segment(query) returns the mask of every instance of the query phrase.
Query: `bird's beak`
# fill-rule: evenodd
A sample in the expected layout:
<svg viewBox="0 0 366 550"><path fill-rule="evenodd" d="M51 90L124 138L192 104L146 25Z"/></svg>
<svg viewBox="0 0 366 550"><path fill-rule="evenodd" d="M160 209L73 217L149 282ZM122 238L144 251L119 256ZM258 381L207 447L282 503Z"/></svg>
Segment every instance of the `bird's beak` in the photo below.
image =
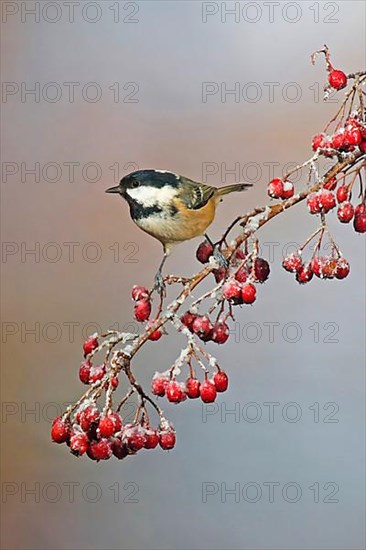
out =
<svg viewBox="0 0 366 550"><path fill-rule="evenodd" d="M108 193L117 193L121 194L122 190L120 186L120 185L112 187L111 187L106 190L105 192Z"/></svg>

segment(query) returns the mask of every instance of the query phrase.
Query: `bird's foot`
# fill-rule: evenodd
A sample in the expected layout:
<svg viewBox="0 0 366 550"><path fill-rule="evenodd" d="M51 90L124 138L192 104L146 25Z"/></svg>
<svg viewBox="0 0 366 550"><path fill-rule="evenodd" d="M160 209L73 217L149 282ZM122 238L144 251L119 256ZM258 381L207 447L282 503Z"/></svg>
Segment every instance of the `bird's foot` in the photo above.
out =
<svg viewBox="0 0 366 550"><path fill-rule="evenodd" d="M160 295L160 296L165 297L166 295L166 285L161 271L159 270L156 274L154 280L154 289L152 290L156 290Z"/></svg>
<svg viewBox="0 0 366 550"><path fill-rule="evenodd" d="M214 246L213 256L218 263L219 265L219 267L223 267L226 269L228 266L229 265L227 260L223 254L222 253L219 246L217 245Z"/></svg>
<svg viewBox="0 0 366 550"><path fill-rule="evenodd" d="M214 244L206 233L205 236L208 242L212 245L213 249L213 255L214 259L218 262L219 266L220 267L224 267L226 270L228 267L228 262L224 255L222 254L221 249L224 240L222 239Z"/></svg>
<svg viewBox="0 0 366 550"><path fill-rule="evenodd" d="M229 264L227 260L223 254L222 255L221 249L223 242L223 240L221 240L215 243L211 243L213 247L213 256L219 265L219 267L223 267L223 268L227 269Z"/></svg>

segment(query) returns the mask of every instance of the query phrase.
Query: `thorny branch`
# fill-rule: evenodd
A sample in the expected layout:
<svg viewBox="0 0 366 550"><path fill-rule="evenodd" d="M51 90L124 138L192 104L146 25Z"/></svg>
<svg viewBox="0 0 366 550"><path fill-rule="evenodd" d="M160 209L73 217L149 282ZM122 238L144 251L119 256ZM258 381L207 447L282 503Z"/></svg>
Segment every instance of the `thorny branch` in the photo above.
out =
<svg viewBox="0 0 366 550"><path fill-rule="evenodd" d="M94 334L84 344L85 362L80 366L79 379L89 387L76 403L69 406L63 415L55 420L52 427L52 439L59 443L66 442L73 454L79 456L85 453L93 460L109 459L112 454L120 459L137 452L142 448L155 448L158 444L165 450L175 446L175 431L156 402L142 387L132 369L132 362L146 343L165 337L164 326L169 323L186 338L186 343L173 365L164 372L155 373L152 382L152 393L156 396L165 396L172 403L200 397L205 404L214 401L218 392L227 391L228 378L215 359L199 341L224 344L229 336L228 319L233 318L233 308L239 304L252 304L256 298L256 285L265 281L270 273L268 262L259 256L258 232L266 224L287 210L305 201L311 214L318 215L319 225L298 250L284 259L282 265L288 271L294 273L298 282L302 284L309 282L314 275L322 279L345 278L350 269L327 225L327 214L338 204L337 216L341 223L349 223L352 219L355 231L362 233L366 231L366 197L361 172L366 168L366 129L363 86L366 80L366 70L347 74L333 68L328 47L324 46L310 57L314 64L317 55L324 54L328 73L328 83L324 90L324 100L328 97L330 90L340 90L346 87L350 79L354 82L346 92L339 108L321 133L313 137L313 156L280 178L276 178L268 183L268 194L279 201L269 205L264 205L238 217L229 224L218 244L221 252L227 262L227 268L219 265L210 242L201 243L196 256L204 265L203 269L191 277L165 276L166 285L184 285L177 297L167 306L163 294L156 295L144 287L134 287L132 294L135 304L135 319L143 322L149 320L153 298L158 298L156 317L149 321L142 335L109 330L100 335ZM177 313L191 300L193 291L211 275L215 275L216 285L193 302L180 318ZM136 409L132 423L123 424L122 409L130 399L135 399ZM291 176L307 169L303 190L295 194ZM121 372L125 375L128 387L123 397L117 400L115 396ZM319 162L328 158L334 159L334 165L321 176ZM158 430L151 427L147 406L151 407L159 420ZM359 203L355 208L351 202L352 192L359 181ZM332 252L327 256L322 255L323 239L328 239ZM189 378L184 382L177 381L182 369L187 369ZM99 410L97 403L105 391L105 406ZM316 243L308 261L303 260L312 243ZM196 375L195 365L202 371L204 379L201 383ZM213 302L203 315L199 310L209 301ZM104 357L101 365L92 364L100 354ZM237 234L228 244L227 239L236 228ZM325 134L333 125L334 129L331 135ZM209 318L215 312L213 324ZM211 370L216 374L210 380Z"/></svg>

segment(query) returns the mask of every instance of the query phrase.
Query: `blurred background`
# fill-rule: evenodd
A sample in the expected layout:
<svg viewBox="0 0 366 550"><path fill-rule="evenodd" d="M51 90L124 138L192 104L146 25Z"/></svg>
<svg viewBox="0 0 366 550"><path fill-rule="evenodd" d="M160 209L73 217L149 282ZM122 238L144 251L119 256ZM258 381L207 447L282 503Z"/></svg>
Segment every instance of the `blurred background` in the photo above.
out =
<svg viewBox="0 0 366 550"><path fill-rule="evenodd" d="M230 390L219 398L216 407L203 408L197 401L164 408L177 430L178 440L174 452L144 451L124 461L93 462L84 457L78 460L49 440L51 419L84 391L77 377L83 338L101 327L126 329L133 321L130 289L134 283L150 285L161 253L160 244L145 235L130 220L126 204L103 191L135 168L162 168L217 185L246 178L256 185L251 192L225 200L210 233L215 239L234 216L267 202L266 186L271 176L280 176L287 163L301 162L309 157L311 139L338 108L342 92L323 105L322 88L326 77L323 58L313 67L308 60L312 51L328 43L335 66L349 72L365 67L365 5L362 1L326 2L156 2L104 2L2 2L2 11L2 363L2 548L7 549L212 549L364 549L364 471L365 251L362 237L330 216L336 239L351 264L351 274L345 281L313 281L302 288L279 265L290 243L302 243L317 225L302 204L265 226L261 232L262 255L271 261L271 279L259 289L256 305L238 310L232 337L224 347L207 344L230 376ZM170 329L170 336L146 346L135 362L138 379L147 387L155 370L166 370L178 355L182 340ZM198 241L183 244L169 260L168 271L177 274L192 274L199 268L194 254Z"/></svg>

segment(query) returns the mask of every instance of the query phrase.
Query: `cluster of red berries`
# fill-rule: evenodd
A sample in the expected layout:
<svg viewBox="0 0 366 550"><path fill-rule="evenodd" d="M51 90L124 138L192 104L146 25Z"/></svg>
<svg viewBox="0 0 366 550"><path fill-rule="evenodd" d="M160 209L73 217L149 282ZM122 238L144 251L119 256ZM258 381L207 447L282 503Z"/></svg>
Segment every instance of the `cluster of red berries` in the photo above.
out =
<svg viewBox="0 0 366 550"><path fill-rule="evenodd" d="M233 275L235 279L241 283L245 283L249 279L257 283L263 283L268 279L270 272L270 267L268 263L264 258L257 257L253 260L250 257L245 264L240 266ZM199 261L204 264L208 262L214 251L212 244L205 240L197 247L196 256ZM240 248L238 248L231 263L231 267L237 266L238 264L242 264L246 257L245 252ZM213 271L217 284L228 277L228 269L224 267L221 267Z"/></svg>
<svg viewBox="0 0 366 550"><path fill-rule="evenodd" d="M228 376L224 371L218 370L210 381L207 377L202 383L196 378L191 376L184 382L180 382L170 378L166 373L156 373L153 378L151 386L153 394L160 397L166 396L169 402L177 404L187 399L193 399L200 398L205 403L211 403L215 401L218 392L225 392L228 387Z"/></svg>
<svg viewBox="0 0 366 550"><path fill-rule="evenodd" d="M246 266L241 266L228 277L222 288L223 298L228 301L231 305L253 304L256 299L256 288L253 282L264 283L267 279L270 272L270 267L268 263L265 259L257 257L253 262L249 262ZM218 344L224 344L229 337L230 331L226 321L222 320L218 320L213 324L208 315L202 315L188 311L182 315L181 320L182 324L199 337L204 342L212 341ZM244 257L243 252L238 249L237 254L241 261ZM207 243L205 242L200 245L201 249ZM227 276L226 269L223 278Z"/></svg>
<svg viewBox="0 0 366 550"><path fill-rule="evenodd" d="M361 203L355 207L350 203L351 191L349 184L344 184L337 188L336 194L333 192L337 185L337 181L335 177L326 183L322 189L309 195L307 199L307 204L310 214L327 213L334 208L338 201L337 217L341 223L349 223L353 218L353 225L356 232L362 233L366 231L366 206L365 202Z"/></svg>
<svg viewBox="0 0 366 550"><path fill-rule="evenodd" d="M148 320L150 316L152 307L151 304L151 298L148 289L143 286L135 285L132 290L132 298L135 303L134 310L135 319L139 322L144 322ZM155 329L149 336L149 340L156 341L160 339L163 333L160 329ZM147 325L146 329L148 330L154 322L152 319Z"/></svg>
<svg viewBox="0 0 366 550"><path fill-rule="evenodd" d="M267 191L269 196L272 198L285 200L291 198L294 194L294 187L293 183L287 180L283 180L279 178L275 178L269 182Z"/></svg>
<svg viewBox="0 0 366 550"><path fill-rule="evenodd" d="M80 456L86 453L89 458L96 461L109 459L113 455L120 460L142 449L154 449L159 444L162 449L167 450L171 449L175 446L176 438L174 429L168 424L162 428L155 430L141 423L124 425L121 416L116 412L110 412L103 416L95 404L87 404L77 412L74 423L61 417L54 418L51 430L51 439L57 443L66 443L69 447L72 454Z"/></svg>
<svg viewBox="0 0 366 550"><path fill-rule="evenodd" d="M256 286L252 283L263 283L268 279L270 272L270 268L269 263L264 258L256 257L253 261L249 261L246 265L242 265L232 273L232 274L224 284L223 289L223 295L225 299L233 305L252 304L256 299ZM242 259L242 250L237 250L237 257L239 253L239 259Z"/></svg>
<svg viewBox="0 0 366 550"><path fill-rule="evenodd" d="M344 126L337 129L335 133L331 135L327 135L323 133L316 134L313 138L312 143L312 147L314 151L319 151L319 153L328 156L332 156L338 153L355 151L357 146L364 154L366 151L366 125L363 121L359 119L358 114L354 113L348 117Z"/></svg>
<svg viewBox="0 0 366 550"><path fill-rule="evenodd" d="M340 279L347 277L350 271L350 266L348 261L341 256L337 258L330 256L314 256L310 262L304 264L300 254L296 253L293 253L284 258L282 264L285 270L296 274L296 279L300 284L304 284L308 282L315 276L322 279L331 279L335 278Z"/></svg>
<svg viewBox="0 0 366 550"><path fill-rule="evenodd" d="M106 368L104 364L100 365L92 365L91 357L81 364L79 371L79 377L81 382L85 384L92 384L97 381L102 379L106 372ZM99 345L98 340L96 336L91 336L85 341L83 345L84 357L87 358L93 351L97 350ZM116 389L118 386L118 378L114 376L111 380L112 389Z"/></svg>
<svg viewBox="0 0 366 550"><path fill-rule="evenodd" d="M201 315L192 313L188 311L181 316L181 323L193 333L197 335L204 342L212 341L218 344L224 344L229 337L229 327L225 321L218 320L217 322L213 324L208 316L209 315Z"/></svg>

